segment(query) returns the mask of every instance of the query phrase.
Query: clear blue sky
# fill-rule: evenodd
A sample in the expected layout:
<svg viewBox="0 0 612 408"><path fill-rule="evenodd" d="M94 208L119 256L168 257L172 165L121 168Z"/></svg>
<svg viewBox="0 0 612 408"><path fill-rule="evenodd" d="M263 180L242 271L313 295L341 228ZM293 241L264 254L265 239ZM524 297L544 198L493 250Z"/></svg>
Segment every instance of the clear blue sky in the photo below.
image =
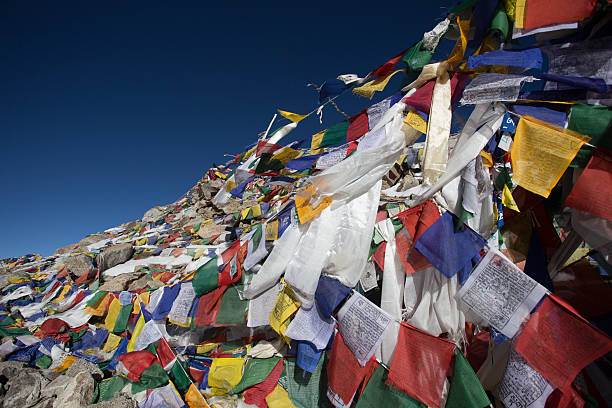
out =
<svg viewBox="0 0 612 408"><path fill-rule="evenodd" d="M260 6L240 0L224 2L222 6L203 1L160 2L156 1L32 1L10 0L0 4L0 138L2 142L0 165L1 195L0 259L32 252L48 255L59 247L79 241L84 236L138 218L151 206L171 203L189 189L214 162L223 162L223 153L237 154L265 128L277 108L305 114L317 105L317 93L306 85L310 80L318 84L345 72L362 76L413 43L442 19L453 0L432 0L425 2L306 2L292 7L283 1ZM303 121L292 136L309 140L312 134L344 119L329 106L325 111L322 127L314 116ZM373 102L347 93L336 101L347 114L354 114ZM395 81L379 99L389 95L398 88Z"/></svg>

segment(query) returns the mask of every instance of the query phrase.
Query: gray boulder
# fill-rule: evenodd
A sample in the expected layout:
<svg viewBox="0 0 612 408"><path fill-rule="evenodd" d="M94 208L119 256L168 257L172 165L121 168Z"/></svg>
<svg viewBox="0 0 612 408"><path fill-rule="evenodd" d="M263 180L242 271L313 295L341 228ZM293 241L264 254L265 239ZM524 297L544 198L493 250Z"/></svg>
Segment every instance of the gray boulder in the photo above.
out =
<svg viewBox="0 0 612 408"><path fill-rule="evenodd" d="M100 271L103 271L125 262L129 260L132 256L134 251L132 245L130 242L116 245L106 248L101 252L100 257L99 265Z"/></svg>
<svg viewBox="0 0 612 408"><path fill-rule="evenodd" d="M72 256L64 260L64 263L67 267L70 272L76 276L80 276L86 273L93 268L93 263L92 258L83 254Z"/></svg>
<svg viewBox="0 0 612 408"><path fill-rule="evenodd" d="M10 378L7 383L8 389L4 398L4 408L28 408L37 404L41 399L41 393L46 387L49 381L39 373L33 370L22 370L17 375Z"/></svg>

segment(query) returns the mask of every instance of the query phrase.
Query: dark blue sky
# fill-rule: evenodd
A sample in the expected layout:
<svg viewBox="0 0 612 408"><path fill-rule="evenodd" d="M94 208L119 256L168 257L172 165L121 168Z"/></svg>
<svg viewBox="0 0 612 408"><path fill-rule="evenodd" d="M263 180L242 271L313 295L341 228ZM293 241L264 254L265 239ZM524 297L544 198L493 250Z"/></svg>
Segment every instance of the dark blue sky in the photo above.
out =
<svg viewBox="0 0 612 408"><path fill-rule="evenodd" d="M3 1L0 7L0 139L2 143L0 165L2 226L0 230L0 258L35 252L47 255L59 247L79 241L84 236L138 218L150 207L175 201L197 181L213 162L223 162L225 153L237 154L265 128L277 108L305 114L317 106L317 93L306 85L310 80L318 84L345 72L363 76L419 39L424 31L431 30L455 1L432 0L425 2L313 2L293 7L282 1L259 6L240 0L212 6L203 1L158 2L24 1ZM313 116L300 123L291 138L308 139L314 133L344 119L331 107L325 109L323 125ZM397 80L373 102L347 93L336 101L350 115L397 90Z"/></svg>

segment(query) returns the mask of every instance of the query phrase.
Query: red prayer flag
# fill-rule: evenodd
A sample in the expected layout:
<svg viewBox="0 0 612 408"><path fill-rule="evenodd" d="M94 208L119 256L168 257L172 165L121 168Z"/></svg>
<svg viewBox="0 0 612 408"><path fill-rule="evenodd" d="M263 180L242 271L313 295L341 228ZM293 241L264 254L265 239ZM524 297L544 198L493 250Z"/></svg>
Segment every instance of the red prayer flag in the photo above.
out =
<svg viewBox="0 0 612 408"><path fill-rule="evenodd" d="M267 408L268 406L265 399L274 389L278 383L283 370L283 360L281 359L274 368L269 375L264 381L249 388L243 394L245 404L253 404L261 408Z"/></svg>
<svg viewBox="0 0 612 408"><path fill-rule="evenodd" d="M375 251L372 255L372 258L380 268L382 270L384 270L384 263L386 248L386 241L383 241Z"/></svg>
<svg viewBox="0 0 612 408"><path fill-rule="evenodd" d="M410 48L407 48L391 59L379 67L375 70L371 72L370 77L373 78L380 77L384 77L390 73L393 68L399 61L402 57Z"/></svg>
<svg viewBox="0 0 612 408"><path fill-rule="evenodd" d="M220 286L212 291L201 296L196 314L195 321L196 326L204 326L213 324L216 320L217 315L220 305L220 300L228 286Z"/></svg>
<svg viewBox="0 0 612 408"><path fill-rule="evenodd" d="M344 342L339 331L335 336L327 368L328 384L329 388L342 399L345 405L348 405L356 392L365 376L371 371L372 361L376 361L374 355L370 360L366 366L361 366L351 351Z"/></svg>
<svg viewBox="0 0 612 408"><path fill-rule="evenodd" d="M548 295L532 316L519 336L516 345L516 349L527 361L534 368L552 384L558 388L563 389L569 385L580 371L591 362L612 350L612 339L598 329L591 325L574 311L564 305L563 301L553 295Z"/></svg>
<svg viewBox="0 0 612 408"><path fill-rule="evenodd" d="M389 373L387 384L430 406L439 407L445 379L452 358L455 345L451 342L431 335L406 324L402 323L400 329L396 348Z"/></svg>
<svg viewBox="0 0 612 408"><path fill-rule="evenodd" d="M260 156L263 153L273 153L283 147L275 144L264 142L266 141L259 141L257 147L256 152L256 156Z"/></svg>
<svg viewBox="0 0 612 408"><path fill-rule="evenodd" d="M414 250L414 244L417 240L431 225L437 221L440 216L437 208L433 201L429 200L421 204L400 213L396 216L402 221L408 235L412 238L412 243L405 263L402 255L402 260L406 274L417 272L423 270L431 265L427 259L417 251Z"/></svg>
<svg viewBox="0 0 612 408"><path fill-rule="evenodd" d="M141 350L139 351L135 351L124 354L118 357L118 362L122 365L128 379L135 382L138 382L142 373L157 360L156 356L148 350Z"/></svg>
<svg viewBox="0 0 612 408"><path fill-rule="evenodd" d="M601 217L612 220L612 157L602 152L597 150L592 157L578 180L571 191L565 202L565 206L572 208Z"/></svg>
<svg viewBox="0 0 612 408"><path fill-rule="evenodd" d="M347 143L355 140L359 138L365 134L369 131L369 121L367 111L366 109L348 119L350 123L347 131L346 138Z"/></svg>
<svg viewBox="0 0 612 408"><path fill-rule="evenodd" d="M156 350L160 364L165 369L176 357L176 356L163 336Z"/></svg>
<svg viewBox="0 0 612 408"><path fill-rule="evenodd" d="M551 7L551 2L548 0L529 0L526 9L525 14L524 29L529 30L550 25L580 21L590 16L595 7L597 0L557 0L553 3L554 7Z"/></svg>

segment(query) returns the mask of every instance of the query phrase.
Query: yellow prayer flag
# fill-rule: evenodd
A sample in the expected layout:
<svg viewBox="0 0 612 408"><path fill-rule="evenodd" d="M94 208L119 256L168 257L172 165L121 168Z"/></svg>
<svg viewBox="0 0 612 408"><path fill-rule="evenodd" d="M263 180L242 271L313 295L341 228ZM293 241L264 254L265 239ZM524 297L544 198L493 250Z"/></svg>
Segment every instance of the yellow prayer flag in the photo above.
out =
<svg viewBox="0 0 612 408"><path fill-rule="evenodd" d="M493 167L494 163L491 153L490 153L483 150L480 153L481 158L482 160L483 166L489 168Z"/></svg>
<svg viewBox="0 0 612 408"><path fill-rule="evenodd" d="M108 293L100 299L97 303L90 307L86 307L85 312L92 315L97 316L102 316L106 313L106 308L111 297L112 296Z"/></svg>
<svg viewBox="0 0 612 408"><path fill-rule="evenodd" d="M297 193L295 197L295 204L297 213L301 224L305 223L316 216L331 204L332 200L331 196L323 198L316 207L313 207L311 201L313 195L316 189L314 185L310 185L304 190Z"/></svg>
<svg viewBox="0 0 612 408"><path fill-rule="evenodd" d="M278 222L279 221L275 220L266 224L266 228L265 237L267 241L273 241L277 239L278 239Z"/></svg>
<svg viewBox="0 0 612 408"><path fill-rule="evenodd" d="M283 165L286 165L289 161L293 159L301 156L301 152L297 150L290 148L286 147L272 157L271 159L276 159L280 161Z"/></svg>
<svg viewBox="0 0 612 408"><path fill-rule="evenodd" d="M265 400L269 408L296 408L292 402L287 391L281 386L277 384L272 392L266 396Z"/></svg>
<svg viewBox="0 0 612 408"><path fill-rule="evenodd" d="M193 383L191 383L185 395L185 402L189 408L210 408L205 399L197 389Z"/></svg>
<svg viewBox="0 0 612 408"><path fill-rule="evenodd" d="M322 152L323 150L320 146L322 141L325 134L325 130L319 132L312 136L311 143L311 154L318 154Z"/></svg>
<svg viewBox="0 0 612 408"><path fill-rule="evenodd" d="M359 87L353 89L353 93L369 99L371 99L376 91L380 91L384 90L388 83L391 78L396 74L405 70L401 69L392 72L386 76L377 78L364 84Z"/></svg>
<svg viewBox="0 0 612 408"><path fill-rule="evenodd" d="M412 127L420 132L425 134L427 131L427 123L415 110L410 110L404 120L405 124Z"/></svg>
<svg viewBox="0 0 612 408"><path fill-rule="evenodd" d="M271 327L282 336L286 343L289 344L290 340L284 334L289 324L289 317L298 310L300 306L300 302L296 298L292 289L283 281L283 288L277 298L274 308L269 317Z"/></svg>
<svg viewBox="0 0 612 408"><path fill-rule="evenodd" d="M60 373L68 369L78 358L74 356L68 355L67 355L63 361L54 370L55 372Z"/></svg>
<svg viewBox="0 0 612 408"><path fill-rule="evenodd" d="M55 299L50 302L52 303L58 303L64 300L65 296L72 287L71 285L65 285L62 289L59 294Z"/></svg>
<svg viewBox="0 0 612 408"><path fill-rule="evenodd" d="M252 216L255 218L260 217L261 215L261 208L260 204L258 204L252 207L251 208L252 212Z"/></svg>
<svg viewBox="0 0 612 408"><path fill-rule="evenodd" d="M557 183L583 144L589 141L590 137L568 129L545 122L529 116L522 116L518 123L511 153L511 157L513 172L513 181L528 190L547 198L552 190Z"/></svg>
<svg viewBox="0 0 612 408"><path fill-rule="evenodd" d="M502 204L507 207L515 211L520 212L520 211L511 193L511 192L506 184L504 184L504 186L502 196Z"/></svg>
<svg viewBox="0 0 612 408"><path fill-rule="evenodd" d="M111 332L109 332L107 339L102 349L102 351L106 352L110 352L116 349L119 345L122 339L122 337L114 334Z"/></svg>
<svg viewBox="0 0 612 408"><path fill-rule="evenodd" d="M525 13L527 6L527 0L516 0L516 3L514 7L514 27L521 29L524 29Z"/></svg>
<svg viewBox="0 0 612 408"><path fill-rule="evenodd" d="M208 343L204 344L200 344L196 346L196 353L199 354L204 354L209 352L217 348L219 344L220 343Z"/></svg>
<svg viewBox="0 0 612 408"><path fill-rule="evenodd" d="M225 395L239 383L242 377L244 360L243 358L214 358L211 365L208 376L208 384L212 389L213 395Z"/></svg>
<svg viewBox="0 0 612 408"><path fill-rule="evenodd" d="M303 115L289 112L287 111L278 110L278 113L282 116L291 121L297 123L309 116L310 114Z"/></svg>
<svg viewBox="0 0 612 408"><path fill-rule="evenodd" d="M250 206L249 208L244 208L246 209L241 210L241 217L240 217L242 220L246 219L250 210Z"/></svg>
<svg viewBox="0 0 612 408"><path fill-rule="evenodd" d="M136 245L139 246L146 245L147 239L148 238L141 238L136 241Z"/></svg>
<svg viewBox="0 0 612 408"><path fill-rule="evenodd" d="M145 324L146 323L143 315L141 314L138 319L136 323L131 337L128 343L127 348L127 352L130 352L134 351L136 339L138 338ZM136 302L137 305L141 302Z"/></svg>
<svg viewBox="0 0 612 408"><path fill-rule="evenodd" d="M105 326L107 331L112 332L114 328L117 318L122 306L120 301L116 298L112 299L107 315L105 319Z"/></svg>
<svg viewBox="0 0 612 408"><path fill-rule="evenodd" d="M198 259L203 255L206 250L207 253L207 249L205 248L197 248L195 254L193 258L193 260L197 260Z"/></svg>
<svg viewBox="0 0 612 408"><path fill-rule="evenodd" d="M467 37L469 33L470 27L470 20L465 20L461 21L459 17L457 17L457 23L459 27L460 33L460 37L446 62L449 70L456 68L463 59L464 55L467 45L468 40Z"/></svg>
<svg viewBox="0 0 612 408"><path fill-rule="evenodd" d="M517 0L503 0L503 3L505 8L506 14L511 21L515 21L515 11Z"/></svg>

